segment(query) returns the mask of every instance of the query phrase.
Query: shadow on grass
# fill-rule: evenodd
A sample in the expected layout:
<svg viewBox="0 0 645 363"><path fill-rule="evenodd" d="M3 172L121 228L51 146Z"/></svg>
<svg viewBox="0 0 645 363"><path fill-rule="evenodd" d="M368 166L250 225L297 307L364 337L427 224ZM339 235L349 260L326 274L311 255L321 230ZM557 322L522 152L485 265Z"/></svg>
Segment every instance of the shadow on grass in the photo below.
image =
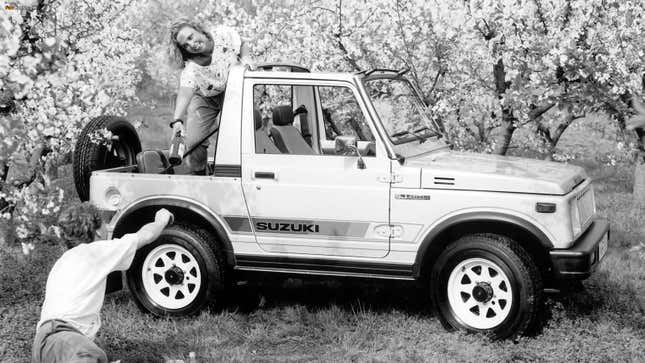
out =
<svg viewBox="0 0 645 363"><path fill-rule="evenodd" d="M400 310L412 315L430 315L431 309L429 294L429 289L425 289L417 283L406 281L378 281L347 279L321 279L277 278L268 280L250 281L243 285L235 287L233 295L228 304L228 308L242 312L251 312L258 308L265 308L282 307L292 305L302 305L313 311L329 308L335 306L347 311L354 311L358 308L379 313Z"/></svg>

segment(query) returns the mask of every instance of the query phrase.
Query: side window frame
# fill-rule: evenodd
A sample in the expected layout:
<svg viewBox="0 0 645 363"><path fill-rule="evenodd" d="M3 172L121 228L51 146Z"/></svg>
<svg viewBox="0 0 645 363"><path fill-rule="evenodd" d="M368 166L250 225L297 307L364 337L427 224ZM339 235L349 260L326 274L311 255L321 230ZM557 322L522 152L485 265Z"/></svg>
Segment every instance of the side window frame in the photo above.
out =
<svg viewBox="0 0 645 363"><path fill-rule="evenodd" d="M291 100L292 104L294 96L293 87L298 86L312 86L314 90L315 113L317 137L316 141L319 145L320 153L313 155L298 155L307 157L316 156L320 156L327 157L344 155L325 154L322 152L323 148L323 141L326 141L325 127L323 117L322 102L320 96L319 87L343 87L349 89L364 118L366 124L374 139L376 155L367 156L362 154L363 157L387 157L387 152L379 131L376 125L371 112L370 113L361 93L356 86L351 82L343 80L318 80L290 78L255 78L251 83L251 106L253 106L255 101L253 96L255 87L259 85L272 86L290 86L292 91ZM254 143L252 151L257 155L265 155L256 152ZM296 155L294 154L269 154L272 155ZM255 132L252 139L255 144Z"/></svg>
<svg viewBox="0 0 645 363"><path fill-rule="evenodd" d="M351 128L358 138L359 136L359 141L376 141L373 131L369 126L369 122L367 120L366 114L360 106L359 99L355 93L348 87L340 86L326 86L316 86L319 96L321 88L342 88L348 90L353 97L354 103L360 112L362 116L360 120L357 120L358 124L351 125ZM372 139L361 139L360 137L362 133L364 138L366 138L365 132L368 131ZM324 111L322 111L323 115L322 114L323 121L321 129L326 130L324 120ZM322 101L324 97L320 96L320 101L321 109L322 107ZM335 131L339 137L341 134ZM333 139L325 139L329 141L333 141ZM336 123L334 123L335 126L340 126ZM327 136L325 131L325 138ZM349 136L347 135L341 135L344 136Z"/></svg>

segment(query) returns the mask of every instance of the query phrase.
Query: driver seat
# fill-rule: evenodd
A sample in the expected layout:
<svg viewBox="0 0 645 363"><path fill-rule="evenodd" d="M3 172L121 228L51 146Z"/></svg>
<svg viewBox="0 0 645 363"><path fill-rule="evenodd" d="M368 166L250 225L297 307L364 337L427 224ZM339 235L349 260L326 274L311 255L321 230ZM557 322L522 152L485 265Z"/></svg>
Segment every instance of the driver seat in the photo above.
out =
<svg viewBox="0 0 645 363"><path fill-rule="evenodd" d="M273 108L273 126L270 131L272 137L278 149L283 153L287 154L308 155L312 155L316 154L309 144L305 140L297 128L293 126L294 119L292 107L288 105L281 105Z"/></svg>

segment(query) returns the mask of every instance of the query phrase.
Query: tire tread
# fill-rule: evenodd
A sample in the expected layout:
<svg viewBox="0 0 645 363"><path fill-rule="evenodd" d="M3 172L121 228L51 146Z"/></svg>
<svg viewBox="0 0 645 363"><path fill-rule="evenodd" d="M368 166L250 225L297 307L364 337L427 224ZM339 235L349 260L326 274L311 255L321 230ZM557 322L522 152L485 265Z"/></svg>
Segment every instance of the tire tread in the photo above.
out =
<svg viewBox="0 0 645 363"><path fill-rule="evenodd" d="M91 119L83 128L79 134L75 147L73 155L73 177L77 193L81 201L85 201L89 200L89 182L92 171L101 169L99 157L99 151L101 146L91 141L88 135L96 131L104 128L111 129L113 124L120 124L127 128L132 137L136 139L134 147L135 154L141 150L141 144L135 129L127 120L121 117L109 115L104 115Z"/></svg>
<svg viewBox="0 0 645 363"><path fill-rule="evenodd" d="M514 260L513 263L520 271L521 275L528 277L527 292L529 298L527 311L529 316L521 321L521 324L510 334L493 334L495 339L501 339L509 337L515 338L521 335L527 335L533 332L539 328L541 315L544 304L543 281L540 271L527 251L516 241L506 236L492 233L474 233L462 237L448 245L436 262L442 261L442 256L450 255L454 250L465 248L470 245L479 247L483 244L493 244L505 254L507 258ZM438 275L441 269L437 266L433 266L431 281L436 283L439 279ZM451 328L446 321L442 318L442 322L446 327ZM438 302L434 300L435 308L438 309Z"/></svg>
<svg viewBox="0 0 645 363"><path fill-rule="evenodd" d="M178 312L165 311L158 307L151 309L139 299L142 293L138 290L144 289L141 285L141 276L136 272L144 258L143 255L136 256L132 266L127 272L127 278L128 286L134 298L135 303L141 311L158 316L188 316L195 315L205 308L211 307L219 309L223 299L217 296L221 296L227 284L227 276L225 262L221 248L216 247L216 243L210 243L216 237L204 229L194 225L186 223L175 223L171 228L179 229L190 236L199 244L206 254L201 256L205 264L213 261L212 271L209 271L206 265L204 273L208 273L208 278L209 284L201 301L189 309ZM147 249L141 253L148 253Z"/></svg>

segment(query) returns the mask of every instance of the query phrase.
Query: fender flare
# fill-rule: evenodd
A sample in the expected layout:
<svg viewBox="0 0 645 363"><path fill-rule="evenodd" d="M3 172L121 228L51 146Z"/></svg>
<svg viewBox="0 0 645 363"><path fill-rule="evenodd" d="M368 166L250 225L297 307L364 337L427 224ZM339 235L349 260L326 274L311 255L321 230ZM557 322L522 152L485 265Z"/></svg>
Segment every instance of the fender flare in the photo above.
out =
<svg viewBox="0 0 645 363"><path fill-rule="evenodd" d="M419 277L422 266L427 254L436 243L439 236L456 226L469 223L503 223L514 227L524 232L533 236L540 244L545 251L549 251L553 248L553 244L544 232L530 222L520 217L499 212L494 212L479 211L475 212L469 212L453 216L446 219L438 224L427 233L420 246L415 260L414 269L414 274Z"/></svg>
<svg viewBox="0 0 645 363"><path fill-rule="evenodd" d="M112 232L112 238L117 238L127 233L133 232L144 224L149 222L138 219L134 221L130 221L131 217L135 216L144 209L155 208L166 208L175 214L196 216L204 221L208 225L202 226L215 234L222 246L229 266L234 266L235 262L232 244L224 226L225 224L221 217L202 204L193 200L185 198L180 198L173 196L152 196L137 200L130 204L119 213ZM175 220L178 220L177 215Z"/></svg>

